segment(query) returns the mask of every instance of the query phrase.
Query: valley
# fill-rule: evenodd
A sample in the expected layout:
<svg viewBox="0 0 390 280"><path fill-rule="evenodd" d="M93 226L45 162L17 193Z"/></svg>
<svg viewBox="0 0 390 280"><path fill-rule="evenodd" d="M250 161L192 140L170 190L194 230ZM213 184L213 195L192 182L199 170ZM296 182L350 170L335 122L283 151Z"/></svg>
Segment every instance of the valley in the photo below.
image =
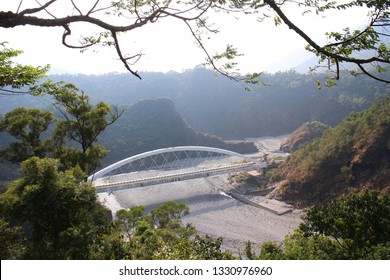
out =
<svg viewBox="0 0 390 280"><path fill-rule="evenodd" d="M118 191L110 193L99 194L100 201L114 212L122 208L128 208L143 204L148 212L164 202L171 200L185 203L189 208L190 214L182 219L183 223L190 223L195 226L200 235L209 235L215 238L223 237L223 248L229 250L238 255L248 240L253 244L253 248L258 250L263 242L271 240L280 241L288 234L293 232L302 220L303 210L289 208L292 207L280 201L270 200L264 197L241 194L240 189L230 183L226 174L217 176L165 184ZM285 140L287 135L277 137L263 137L259 139L251 139L259 149L258 155L268 154L272 156L280 154L278 150L281 142ZM278 215L271 212L239 201L227 194L232 191L236 191L247 199L279 211L288 213Z"/></svg>

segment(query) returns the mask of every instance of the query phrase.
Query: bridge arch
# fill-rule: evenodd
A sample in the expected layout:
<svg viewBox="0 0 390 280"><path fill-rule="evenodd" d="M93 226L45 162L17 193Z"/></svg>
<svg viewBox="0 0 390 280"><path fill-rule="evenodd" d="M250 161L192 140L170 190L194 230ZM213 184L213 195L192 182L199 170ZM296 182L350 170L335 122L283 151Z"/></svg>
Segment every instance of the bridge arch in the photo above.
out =
<svg viewBox="0 0 390 280"><path fill-rule="evenodd" d="M232 156L238 157L254 163L254 164L258 165L258 168L263 168L267 166L266 163L255 159L249 156L245 155L235 152L223 149L211 147L199 146L180 146L176 147L172 147L159 149L147 152L132 156L117 162L108 166L93 174L88 177L88 181L91 182L103 177L108 174L114 170L131 163L140 160L145 159L157 155L169 153L182 152L191 152L193 151L214 153L223 155Z"/></svg>

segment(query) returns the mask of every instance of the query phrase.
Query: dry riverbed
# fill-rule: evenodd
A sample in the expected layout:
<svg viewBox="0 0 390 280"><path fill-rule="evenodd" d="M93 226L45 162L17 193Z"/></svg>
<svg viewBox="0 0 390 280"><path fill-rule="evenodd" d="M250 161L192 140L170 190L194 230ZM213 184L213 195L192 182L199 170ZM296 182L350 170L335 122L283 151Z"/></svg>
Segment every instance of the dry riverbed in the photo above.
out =
<svg viewBox="0 0 390 280"><path fill-rule="evenodd" d="M199 233L203 235L207 234L216 238L223 237L223 247L237 253L244 250L246 241L252 242L254 249L258 250L263 242L270 240L281 241L287 234L292 233L301 221L302 211L291 207L281 202L267 199L263 197L247 196L243 197L263 206L270 208L273 212L239 201L226 194L237 189L228 182L228 175L215 176L217 177L197 179L166 184L118 191L108 194L99 194L100 200L114 212L122 208L127 208L137 205L144 205L148 211L165 202L171 200L184 203L189 206L190 214L182 219L184 223L190 223L194 225ZM258 149L262 152L272 152L285 137L264 138L260 139L258 145L262 148L266 147L266 149ZM280 215L275 214L274 211L286 214Z"/></svg>
<svg viewBox="0 0 390 280"><path fill-rule="evenodd" d="M206 234L216 237L223 237L223 241L224 248L229 249L236 253L244 250L246 241L254 242L255 248L259 248L263 242L270 240L282 240L286 234L292 233L301 221L302 210L294 209L290 212L282 215L278 215L257 207L243 203L226 195L229 190L229 186L225 175L216 177L204 179L198 179L161 185L118 191L111 194L100 194L100 199L116 210L123 208L128 208L135 205L144 205L148 211L149 211L165 201L172 200L185 203L190 209L190 215L184 217L182 222L194 224L200 234ZM276 207L285 207L278 202L268 201L264 198L258 197L253 197L253 201L259 201L265 204L276 204Z"/></svg>

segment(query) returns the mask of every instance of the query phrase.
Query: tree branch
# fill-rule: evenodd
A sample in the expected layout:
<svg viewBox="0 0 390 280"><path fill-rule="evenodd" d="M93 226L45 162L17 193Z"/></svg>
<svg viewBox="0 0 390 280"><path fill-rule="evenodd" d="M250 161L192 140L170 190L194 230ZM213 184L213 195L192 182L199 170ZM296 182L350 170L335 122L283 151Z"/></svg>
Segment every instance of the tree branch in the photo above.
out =
<svg viewBox="0 0 390 280"><path fill-rule="evenodd" d="M71 32L72 34L70 27L67 25L65 25L63 26L65 30L62 37L62 44L65 46L69 48L78 49L85 49L92 46L96 44L96 42L93 42L89 44L77 46L68 44L66 41L66 38L69 36L71 36Z"/></svg>
<svg viewBox="0 0 390 280"><path fill-rule="evenodd" d="M22 5L23 1L24 0L20 0L16 13L19 13L19 11Z"/></svg>
<svg viewBox="0 0 390 280"><path fill-rule="evenodd" d="M360 66L364 64L368 64L373 62L390 63L388 60L382 59L377 57L373 57L366 59L350 58L352 57L344 56L330 52L325 49L327 47L321 47L315 42L302 30L289 20L289 19L283 12L280 8L278 4L273 0L264 0L264 2L270 6L278 15L289 28L293 30L307 42L313 49L322 54L337 61L337 63L343 62L348 62L356 64L360 67ZM340 76L338 72L336 76Z"/></svg>
<svg viewBox="0 0 390 280"><path fill-rule="evenodd" d="M3 95L19 95L30 94L30 91L20 91L12 90L8 89L0 88L0 96Z"/></svg>
<svg viewBox="0 0 390 280"><path fill-rule="evenodd" d="M24 10L19 13L15 13L18 14L16 15L23 16L27 14L33 14L41 11L44 10L52 4L58 0L52 0L43 5L39 5L41 6L39 8L29 9Z"/></svg>
<svg viewBox="0 0 390 280"><path fill-rule="evenodd" d="M100 1L101 0L97 0L95 3L86 15L89 16L95 9Z"/></svg>
<svg viewBox="0 0 390 280"><path fill-rule="evenodd" d="M76 5L73 0L71 0L71 2L75 10L76 9L79 13L80 15L84 15L83 14L81 11Z"/></svg>
<svg viewBox="0 0 390 280"><path fill-rule="evenodd" d="M385 80L375 76L367 71L361 64L357 64L359 68L360 68L362 72L375 80L382 82L387 83L389 84L390 82L389 80Z"/></svg>
<svg viewBox="0 0 390 280"><path fill-rule="evenodd" d="M237 81L238 81L238 79L232 76L227 73L222 71L216 66L213 58L212 58L207 50L200 39L195 33L190 24L186 21L184 21L187 26L189 29L193 37L194 37L198 44L205 54L207 58L207 60L213 68L214 69L220 74L232 80Z"/></svg>
<svg viewBox="0 0 390 280"><path fill-rule="evenodd" d="M114 40L114 42L115 48L120 59L124 65L127 70L132 74L137 77L137 78L142 79L140 75L139 75L137 71L133 71L130 67L128 62L126 61L129 59L124 58L122 54L122 53L117 36L115 32L112 32L112 37Z"/></svg>

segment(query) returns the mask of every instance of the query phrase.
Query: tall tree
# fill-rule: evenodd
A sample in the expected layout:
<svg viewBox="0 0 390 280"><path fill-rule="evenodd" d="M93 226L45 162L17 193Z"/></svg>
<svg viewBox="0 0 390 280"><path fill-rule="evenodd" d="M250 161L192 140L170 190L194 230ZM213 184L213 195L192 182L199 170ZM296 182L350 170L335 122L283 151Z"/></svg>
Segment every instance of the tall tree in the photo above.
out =
<svg viewBox="0 0 390 280"><path fill-rule="evenodd" d="M69 168L79 166L87 175L100 166L100 161L108 152L103 146L96 144L98 137L106 128L117 120L121 116L116 107L111 107L102 101L96 104L91 104L87 95L77 89L74 85L61 83L53 84L50 81L39 86L39 92L43 91L53 96L55 100L54 104L60 112L60 117L55 120L56 125L51 137L47 137L43 139L42 133L48 130L49 126L53 121L53 113L35 109L28 109L21 107L5 114L4 118L0 120L0 132L6 132L15 138L17 141L10 144L10 146L1 152L2 157L14 163L19 163L33 156L42 158L49 156L60 159L65 168Z"/></svg>
<svg viewBox="0 0 390 280"><path fill-rule="evenodd" d="M89 100L89 96L79 90L75 85L62 82L54 83L49 79L39 84L38 80L46 74L48 67L44 68L20 65L11 61L22 52L5 48L5 44L2 44L3 48L0 52L0 94L28 94L38 95L47 94L52 96L55 100L54 104L61 114L61 118L56 120L56 125L52 137L43 140L42 133L47 131L53 120L53 113L37 109L17 108L10 112L0 119L0 133L5 132L14 137L17 141L10 144L8 148L0 152L2 157L14 163L19 163L33 156L41 157L50 156L60 159L62 164L67 168L79 166L87 174L93 171L100 165L100 161L108 152L104 147L96 144L98 137L106 128L117 120L121 115L116 108L102 102L91 104ZM27 90L18 90L22 87L28 86ZM74 147L74 143L79 145L78 149Z"/></svg>
<svg viewBox="0 0 390 280"><path fill-rule="evenodd" d="M97 202L94 188L88 184L82 182L83 175L80 169L70 169L64 172L58 170L58 161L51 159L41 159L33 157L22 163L23 177L13 182L5 193L0 196L0 212L1 218L23 227L28 247L23 257L31 259L83 259L88 257L88 248L94 241L98 232L98 225L102 226L108 223L104 208Z"/></svg>
<svg viewBox="0 0 390 280"><path fill-rule="evenodd" d="M66 47L82 49L99 44L114 47L120 59L128 71L137 77L141 78L137 71L133 70L132 65L140 59L143 54L124 55L118 37L120 33L129 32L160 21L166 18L173 18L185 25L200 47L205 53L207 61L222 74L232 77L227 71L235 69L235 63L231 60L240 55L234 47L230 45L220 54L211 55L203 42L212 33L218 32L206 18L214 11L224 12L228 14L264 14L268 17L273 16L276 24L284 23L308 43L308 49L318 55L321 61L327 61L329 66L334 66L335 78L339 78L340 70L340 63L347 62L357 65L361 72L383 82L390 82L372 73L370 66L372 63L378 72L384 71L384 66L390 64L389 46L385 43L389 36L388 29L390 25L389 1L385 0L374 1L370 0L356 1L352 0L343 2L322 0L245 0L241 1L231 0L220 0L216 1L204 0L197 1L191 0L179 1L144 1L132 0L106 1L102 0L80 1L47 0L43 3L37 2L29 5L21 0L15 6L14 11L0 11L0 27L7 28L28 25L43 27L62 27L64 31L62 37L62 42ZM288 17L284 10L289 9L292 5L297 5L300 9L301 13L314 12L321 16L323 12L339 9L349 10L358 7L364 7L367 11L368 19L362 19L363 28L359 30L353 30L349 27L345 28L343 32L330 32L325 36L329 43L322 45L309 36ZM81 22L99 27L102 31L94 36L84 36L80 45L75 46L68 42L75 24ZM228 59L223 69L219 68L216 63L219 59ZM362 54L369 49L374 52L367 58L362 58ZM253 79L258 77L258 73L248 77ZM62 5L60 15L58 5ZM248 32L249 36L253 36L252 32Z"/></svg>
<svg viewBox="0 0 390 280"><path fill-rule="evenodd" d="M108 151L102 146L96 144L98 137L106 128L117 120L121 114L116 107L111 107L104 102L100 102L94 105L90 103L89 96L82 92L80 92L78 88L71 84L63 84L54 91L50 93L54 98L56 102L54 104L61 113L61 118L57 119L56 124L51 143L54 156L60 159L63 164L68 168L78 165L87 175L100 166L100 159L104 157ZM72 147L72 142L78 144L79 149Z"/></svg>

